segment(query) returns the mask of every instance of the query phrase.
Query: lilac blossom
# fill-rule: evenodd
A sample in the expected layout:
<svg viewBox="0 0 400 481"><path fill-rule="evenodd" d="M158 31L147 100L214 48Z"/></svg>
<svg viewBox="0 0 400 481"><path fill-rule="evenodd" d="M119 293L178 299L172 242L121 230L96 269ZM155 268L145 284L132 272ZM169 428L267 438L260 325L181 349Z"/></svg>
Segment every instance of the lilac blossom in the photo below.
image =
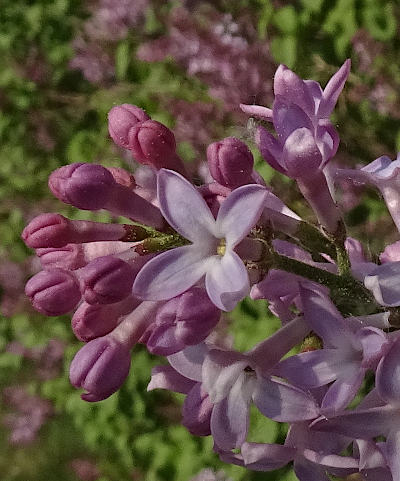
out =
<svg viewBox="0 0 400 481"><path fill-rule="evenodd" d="M172 227L185 238L191 241L191 245L180 247L159 255L147 263L137 276L133 286L133 294L140 298L155 300L168 299L180 294L198 282L205 276L205 283L208 295L217 307L223 310L230 310L249 293L250 287L246 268L234 249L246 236L257 221L261 213L266 195L263 187L256 185L248 185L234 190L222 205L215 220L203 199L191 184L178 174L167 170L162 170L158 176L158 199L162 213Z"/></svg>

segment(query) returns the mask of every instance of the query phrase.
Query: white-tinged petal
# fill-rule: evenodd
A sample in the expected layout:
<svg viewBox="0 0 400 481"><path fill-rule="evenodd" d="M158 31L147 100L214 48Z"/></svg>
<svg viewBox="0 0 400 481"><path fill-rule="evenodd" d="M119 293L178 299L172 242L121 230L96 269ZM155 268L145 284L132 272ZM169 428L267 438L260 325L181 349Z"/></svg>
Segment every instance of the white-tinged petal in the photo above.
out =
<svg viewBox="0 0 400 481"><path fill-rule="evenodd" d="M240 447L245 440L247 436L249 421L249 410L252 392L254 388L255 378L247 376L244 372L236 381L226 398L214 405L211 417L211 430L215 443L221 448L225 450L229 450Z"/></svg>
<svg viewBox="0 0 400 481"><path fill-rule="evenodd" d="M209 259L204 252L204 248L193 244L176 248L162 253L150 260L140 271L135 280L132 290L135 297L142 299L158 301L170 299L182 293L194 285L206 273L209 263Z"/></svg>
<svg viewBox="0 0 400 481"><path fill-rule="evenodd" d="M236 305L240 301L250 293L250 286L247 271L242 261L235 252L226 252L223 257L214 256L212 260L208 265L205 282L207 292L212 302L219 308L224 311L231 311Z"/></svg>
<svg viewBox="0 0 400 481"><path fill-rule="evenodd" d="M214 236L215 226L215 221L208 206L203 198L193 185L182 176L176 172L162 168L157 175L157 192L159 204L163 215L169 224L180 234L187 239L193 242L197 240Z"/></svg>
<svg viewBox="0 0 400 481"><path fill-rule="evenodd" d="M236 353L226 352L227 356L227 359L223 359L221 364L214 354L221 354L218 357L222 356L226 353L223 351L211 351L204 361L202 373L203 387L208 394L212 403L218 403L228 395L229 391L240 375L244 370L248 364L248 362L242 358L239 360ZM230 358L230 362L226 362Z"/></svg>
<svg viewBox="0 0 400 481"><path fill-rule="evenodd" d="M233 248L247 235L258 220L262 212L267 196L267 190L263 186L255 184L249 184L235 189L227 198L223 203L219 210L216 222L216 227L218 235L226 239L227 248Z"/></svg>
<svg viewBox="0 0 400 481"><path fill-rule="evenodd" d="M258 378L258 382L253 395L253 400L258 409L266 416L278 422L296 422L313 419L319 415L319 409L314 399L308 394L298 388L285 383L279 380L270 378Z"/></svg>
<svg viewBox="0 0 400 481"><path fill-rule="evenodd" d="M398 280L400 273L400 261L392 262L386 263L378 267L364 278L364 284L367 289L371 290L375 298L381 305L388 306L396 306L400 305L400 286Z"/></svg>
<svg viewBox="0 0 400 481"><path fill-rule="evenodd" d="M202 380L202 366L205 358L208 352L208 348L205 342L194 346L190 346L175 354L168 356L167 358L172 367L183 376L194 381L201 382Z"/></svg>

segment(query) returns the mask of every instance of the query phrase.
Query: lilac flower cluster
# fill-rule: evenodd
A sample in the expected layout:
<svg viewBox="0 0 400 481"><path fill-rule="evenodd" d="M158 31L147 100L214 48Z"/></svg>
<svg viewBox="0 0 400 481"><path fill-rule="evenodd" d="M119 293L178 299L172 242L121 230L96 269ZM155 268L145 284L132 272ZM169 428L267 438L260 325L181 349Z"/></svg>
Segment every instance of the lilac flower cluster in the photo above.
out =
<svg viewBox="0 0 400 481"><path fill-rule="evenodd" d="M356 473L373 480L400 481L399 353L400 291L397 280L400 273L400 243L387 246L376 264L367 258L359 241L347 236L341 212L334 198L334 183L343 179L372 185L379 189L399 230L399 159L392 161L384 155L360 170L338 169L329 164L339 146L339 136L329 118L347 79L351 65L348 59L323 88L314 80L303 80L282 64L274 76L274 101L272 109L255 105L240 105L243 111L265 123L257 127L254 139L264 158L275 170L293 179L317 217L316 225L304 221L274 194L254 169L252 153L241 140L230 137L207 146L207 158L210 182L197 187L190 181L184 164L176 152L175 135L165 126L149 118L141 108L126 104L114 107L109 114L109 133L116 144L128 150L142 166L140 175L132 175L123 169L90 164L72 164L54 171L49 178L49 188L59 200L83 210L105 210L128 219L124 224L70 220L58 214L43 214L32 220L21 235L28 246L36 250L43 268L25 286L35 308L46 315L59 315L74 310L71 329L85 344L74 357L70 369L71 384L85 390L81 398L91 402L103 400L118 390L129 373L132 347L141 342L151 353L167 357L168 363L154 368L148 389L162 388L185 394L181 421L193 435L214 437L214 448L223 461L258 471L273 471L291 462L300 481L328 481L330 475L345 476ZM252 299L267 299L271 312L281 319L281 328L246 352L239 352L219 343L213 335L222 311L230 311L249 294ZM250 442L250 411L253 405L264 417L290 425L284 445ZM368 373L375 374L375 387L368 389ZM359 392L365 396L355 408L355 399ZM286 356L297 345L297 354Z"/></svg>

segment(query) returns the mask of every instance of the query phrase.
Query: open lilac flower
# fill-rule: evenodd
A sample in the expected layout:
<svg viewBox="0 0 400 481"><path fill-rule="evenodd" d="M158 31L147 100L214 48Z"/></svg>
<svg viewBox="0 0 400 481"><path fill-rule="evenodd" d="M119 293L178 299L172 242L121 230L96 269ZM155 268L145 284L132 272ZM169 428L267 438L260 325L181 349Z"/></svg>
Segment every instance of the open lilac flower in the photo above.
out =
<svg viewBox="0 0 400 481"><path fill-rule="evenodd" d="M232 310L236 304L248 294L250 290L248 275L243 262L233 249L245 238L260 216L263 209L266 196L266 188L256 184L246 185L234 190L223 203L215 221L205 201L192 185L180 175L173 171L162 169L158 175L158 199L163 216L176 231L193 243L160 254L146 264L139 273L133 285L133 293L136 297L152 300L163 300L173 298L193 286L204 276L207 293L214 304L223 311Z"/></svg>

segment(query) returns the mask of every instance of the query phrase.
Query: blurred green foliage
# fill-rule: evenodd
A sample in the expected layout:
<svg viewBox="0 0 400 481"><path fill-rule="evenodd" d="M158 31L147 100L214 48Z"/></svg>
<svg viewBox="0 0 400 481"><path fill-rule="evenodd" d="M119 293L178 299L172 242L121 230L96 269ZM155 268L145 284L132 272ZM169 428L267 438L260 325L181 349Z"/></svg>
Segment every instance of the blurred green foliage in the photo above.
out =
<svg viewBox="0 0 400 481"><path fill-rule="evenodd" d="M135 59L135 51L142 42L156 37L166 30L161 18L175 2L156 2L148 9L144 26L116 43L113 51L116 78L107 85L92 85L68 65L73 55L72 41L89 15L88 4L81 0L4 0L0 12L0 256L22 263L30 254L20 239L20 232L30 218L43 211L59 211L71 217L92 218L91 214L78 212L50 199L46 179L53 169L71 162L102 162L106 165L123 165L119 154L108 140L106 114L113 105L126 102L136 104L146 109L152 117L173 127L173 120L159 102L162 97L211 102L206 85L187 75L170 60L147 65ZM139 348L134 352L131 375L119 393L96 405L84 403L68 381L68 364L80 344L73 339L67 318L47 319L31 312L19 312L8 319L0 316L0 387L20 383L55 403L56 417L42 429L39 442L28 448L8 447L6 430L2 429L0 469L4 481L76 480L67 463L86 452L99 465L103 480L118 481L131 479L151 481L185 481L205 467L223 468L234 480L295 481L290 468L274 473L251 473L235 466L224 466L213 453L211 439L195 439L179 424L181 397L162 392L145 392L152 368L158 361ZM383 79L392 89L390 104L399 107L400 77L398 25L400 4L392 0L306 0L296 1L242 0L234 2L220 0L215 6L236 16L244 12L251 17L261 39L268 42L276 63L283 62L303 76L324 83L347 57L353 57L354 65L346 90L368 92ZM369 162L381 154L394 155L396 148L400 148L400 113L378 109L367 95L356 101L346 93L336 109L335 118L342 139L341 160L350 165ZM43 382L35 380L33 364L4 350L8 342L17 340L26 346L45 344L51 338L62 339L69 345L62 376ZM269 315L265 303L245 301L231 315L236 348L247 349L279 327L275 318ZM363 203L347 213L348 224L355 233L363 233L367 223L383 228L386 235L391 227L381 201L374 193L365 192ZM358 72L360 61L353 48L353 38L362 28L380 48L367 72ZM251 434L253 440L268 442L283 439L285 429L253 412ZM262 166L274 188L282 185L282 180L267 167ZM296 207L298 199L285 188L286 201ZM385 235L369 248L375 253L382 248ZM190 160L190 146L183 146L180 151ZM2 405L0 415L9 409Z"/></svg>

